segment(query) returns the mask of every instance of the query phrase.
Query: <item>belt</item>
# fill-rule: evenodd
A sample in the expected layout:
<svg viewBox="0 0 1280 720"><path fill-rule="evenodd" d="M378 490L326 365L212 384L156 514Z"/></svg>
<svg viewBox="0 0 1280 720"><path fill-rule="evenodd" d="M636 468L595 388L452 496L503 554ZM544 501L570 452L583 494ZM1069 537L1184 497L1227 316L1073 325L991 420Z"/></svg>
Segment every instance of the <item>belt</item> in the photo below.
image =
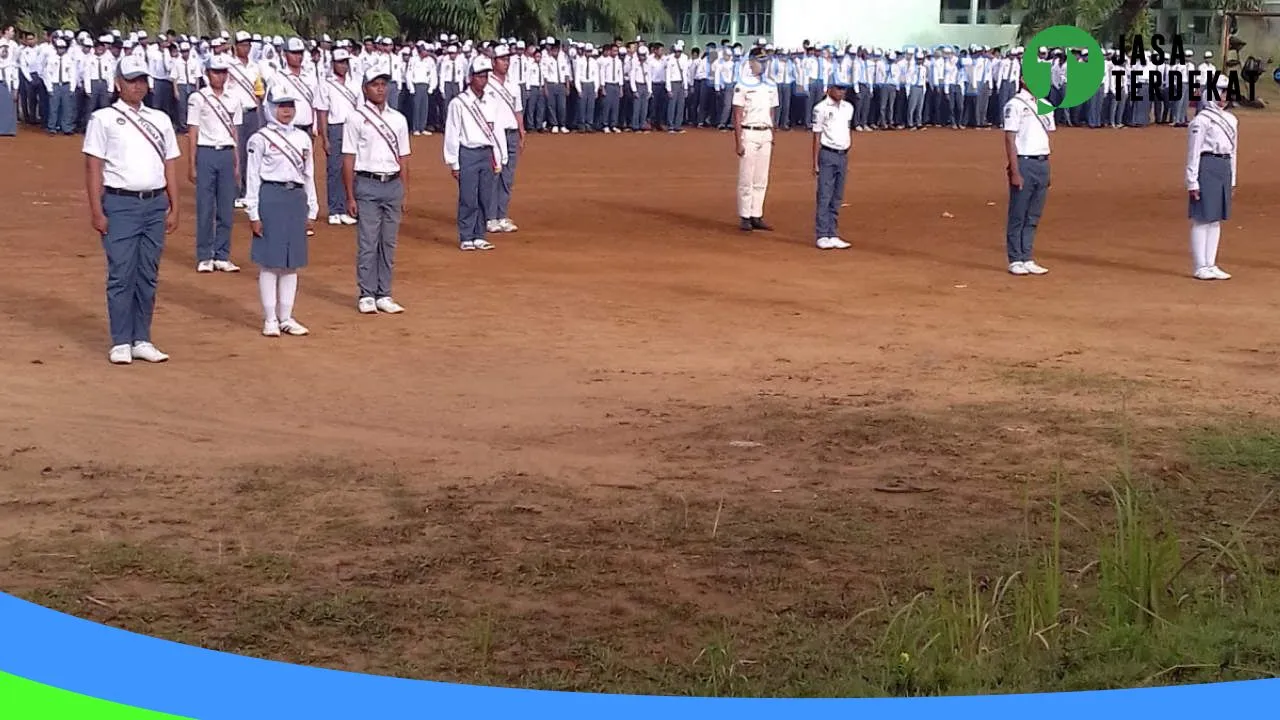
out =
<svg viewBox="0 0 1280 720"><path fill-rule="evenodd" d="M357 176L376 180L383 183L392 181L398 179L400 175L399 171L388 173L375 173L363 171L355 171Z"/></svg>
<svg viewBox="0 0 1280 720"><path fill-rule="evenodd" d="M199 145L197 149L203 149L219 151L232 149L236 146L232 145L218 145L214 146L204 145Z"/></svg>
<svg viewBox="0 0 1280 720"><path fill-rule="evenodd" d="M747 130L760 131L769 131L773 129L771 126L755 125L744 125L743 129Z"/></svg>
<svg viewBox="0 0 1280 720"><path fill-rule="evenodd" d="M1019 155L1018 157L1021 159L1035 160L1040 161L1044 161L1048 160L1049 155Z"/></svg>
<svg viewBox="0 0 1280 720"><path fill-rule="evenodd" d="M838 154L843 155L848 153L848 149L839 150L823 145L822 150Z"/></svg>
<svg viewBox="0 0 1280 720"><path fill-rule="evenodd" d="M1223 159L1230 159L1231 155L1229 154L1208 152L1202 152L1201 157L1208 156Z"/></svg>
<svg viewBox="0 0 1280 720"><path fill-rule="evenodd" d="M143 200L148 200L165 194L164 188L154 190L142 191L134 191L108 187L104 187L104 193L110 195L128 197Z"/></svg>
<svg viewBox="0 0 1280 720"><path fill-rule="evenodd" d="M300 189L304 186L301 183L289 181L285 182L279 181L263 180L260 182L264 185L276 186L286 190Z"/></svg>

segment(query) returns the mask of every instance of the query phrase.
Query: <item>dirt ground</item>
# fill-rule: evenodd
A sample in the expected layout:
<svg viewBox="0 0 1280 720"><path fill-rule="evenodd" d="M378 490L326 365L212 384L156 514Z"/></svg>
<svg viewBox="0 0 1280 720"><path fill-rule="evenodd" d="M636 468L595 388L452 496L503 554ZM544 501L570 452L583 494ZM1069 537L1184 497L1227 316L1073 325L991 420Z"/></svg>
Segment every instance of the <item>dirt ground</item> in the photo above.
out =
<svg viewBox="0 0 1280 720"><path fill-rule="evenodd" d="M1181 437L1195 426L1277 415L1279 339L1274 334L1280 254L1274 243L1280 117L1245 115L1234 218L1224 225L1220 264L1236 278L1211 284L1188 278L1184 129L1059 130L1036 259L1052 270L1045 278L1011 278L1003 268L1005 192L999 133L943 130L856 135L841 232L853 249L825 253L812 248L814 194L808 134L779 134L765 214L777 231L744 235L735 228L733 140L726 134L530 137L511 213L521 229L484 254L456 250L455 191L440 158L441 137L414 138L412 202L401 235L394 289L405 315L366 317L354 311L354 229L319 224L295 315L313 330L309 338L262 338L245 217L238 213L232 249L242 274L195 274L191 187L184 186L183 223L163 259L154 341L174 358L162 366L109 366L101 249L85 214L78 139L28 135L0 144L0 254L7 263L0 299L0 588L88 618L218 649L363 671L541 685L602 682L644 662L692 663L720 632L745 644L780 617L847 619L881 596L914 592L937 570L999 572L1012 557L1028 516L1041 517L1061 462L1065 502L1086 525L1106 511L1100 480L1113 475L1125 432L1136 460L1182 522L1211 524L1239 519L1262 491L1261 481L1205 480L1186 461Z"/></svg>

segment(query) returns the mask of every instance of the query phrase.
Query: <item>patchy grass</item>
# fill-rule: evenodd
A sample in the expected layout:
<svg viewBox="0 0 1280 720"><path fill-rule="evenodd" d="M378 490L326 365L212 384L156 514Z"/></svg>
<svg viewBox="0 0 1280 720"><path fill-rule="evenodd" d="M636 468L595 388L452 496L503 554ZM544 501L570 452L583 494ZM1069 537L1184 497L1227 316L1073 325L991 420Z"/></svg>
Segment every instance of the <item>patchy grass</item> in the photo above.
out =
<svg viewBox="0 0 1280 720"><path fill-rule="evenodd" d="M1238 471L1280 478L1280 425L1242 424L1226 426L1213 426L1199 429L1192 434L1190 442L1191 455L1200 466L1208 470L1223 471Z"/></svg>

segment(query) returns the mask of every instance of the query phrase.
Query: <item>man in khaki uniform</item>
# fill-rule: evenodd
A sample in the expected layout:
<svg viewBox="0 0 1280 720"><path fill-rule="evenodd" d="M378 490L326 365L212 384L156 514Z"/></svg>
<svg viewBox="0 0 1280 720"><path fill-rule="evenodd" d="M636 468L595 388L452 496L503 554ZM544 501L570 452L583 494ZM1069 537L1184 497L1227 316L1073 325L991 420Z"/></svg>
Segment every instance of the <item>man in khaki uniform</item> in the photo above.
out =
<svg viewBox="0 0 1280 720"><path fill-rule="evenodd" d="M764 71L764 49L756 46L750 53L748 62L733 92L733 122L739 165L737 187L737 200L740 229L745 232L756 230L773 230L763 219L763 208L768 182L773 140L773 113L779 102L777 87L766 78Z"/></svg>

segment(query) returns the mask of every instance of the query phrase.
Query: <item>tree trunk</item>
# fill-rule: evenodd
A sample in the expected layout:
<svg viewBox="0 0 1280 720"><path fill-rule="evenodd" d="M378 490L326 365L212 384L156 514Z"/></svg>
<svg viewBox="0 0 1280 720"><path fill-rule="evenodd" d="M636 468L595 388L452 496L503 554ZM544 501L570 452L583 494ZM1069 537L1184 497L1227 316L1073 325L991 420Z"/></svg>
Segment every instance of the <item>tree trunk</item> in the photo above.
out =
<svg viewBox="0 0 1280 720"><path fill-rule="evenodd" d="M1123 1L1115 16L1116 22L1119 32L1128 35L1138 34L1146 35L1147 28L1133 28L1134 23L1148 8L1151 0L1123 0Z"/></svg>

